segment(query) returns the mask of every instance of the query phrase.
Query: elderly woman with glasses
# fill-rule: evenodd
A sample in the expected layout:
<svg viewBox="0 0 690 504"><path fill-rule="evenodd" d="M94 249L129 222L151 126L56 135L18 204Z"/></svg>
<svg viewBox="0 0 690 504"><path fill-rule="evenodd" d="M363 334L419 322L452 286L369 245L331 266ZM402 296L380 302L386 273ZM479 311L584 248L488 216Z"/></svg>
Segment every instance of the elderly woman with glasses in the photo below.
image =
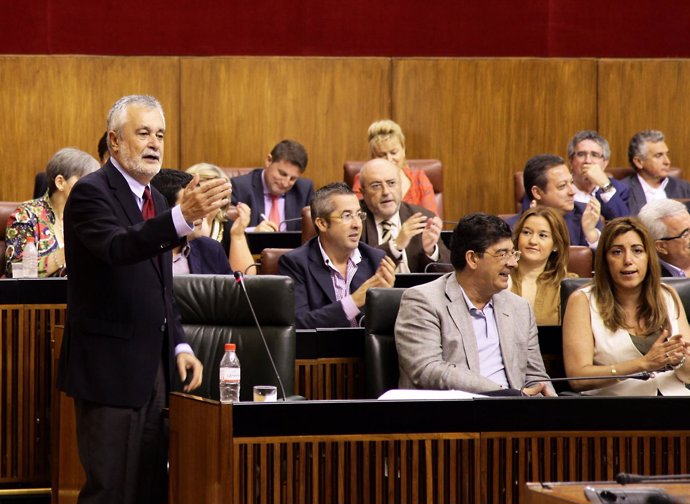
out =
<svg viewBox="0 0 690 504"><path fill-rule="evenodd" d="M603 231L595 257L595 271L593 283L570 296L564 319L563 330L563 344L565 371L568 377L590 377L590 379L569 382L574 389L593 395L690 395L686 385L690 380L690 362L686 359L690 345L690 329L683 306L676 291L660 282L660 271L653 243L644 225L637 218L618 218L607 224ZM627 378L623 376L642 372L654 372L655 376L645 381Z"/></svg>

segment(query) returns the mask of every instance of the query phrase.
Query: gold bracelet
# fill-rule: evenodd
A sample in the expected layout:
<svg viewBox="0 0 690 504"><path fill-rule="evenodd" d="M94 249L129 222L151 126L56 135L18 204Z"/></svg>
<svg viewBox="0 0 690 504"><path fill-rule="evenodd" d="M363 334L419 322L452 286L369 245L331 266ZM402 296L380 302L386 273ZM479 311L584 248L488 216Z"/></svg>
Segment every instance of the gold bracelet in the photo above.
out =
<svg viewBox="0 0 690 504"><path fill-rule="evenodd" d="M616 375L617 377L617 371L616 369L612 364L611 369L611 375L615 377Z"/></svg>

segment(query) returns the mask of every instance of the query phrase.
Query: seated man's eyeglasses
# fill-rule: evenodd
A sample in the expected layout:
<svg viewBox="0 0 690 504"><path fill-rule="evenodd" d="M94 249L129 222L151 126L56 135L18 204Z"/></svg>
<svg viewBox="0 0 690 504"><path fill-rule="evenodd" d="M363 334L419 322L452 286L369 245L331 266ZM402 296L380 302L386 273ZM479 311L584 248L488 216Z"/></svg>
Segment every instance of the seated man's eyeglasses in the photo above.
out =
<svg viewBox="0 0 690 504"><path fill-rule="evenodd" d="M362 221L366 220L367 214L363 211L356 212L354 213L345 211L339 216L329 216L329 219L340 220L345 224L349 224L352 220L356 218Z"/></svg>
<svg viewBox="0 0 690 504"><path fill-rule="evenodd" d="M685 228L679 235L675 236L668 237L664 237L657 239L660 241L669 241L679 239L687 240L690 236L690 228Z"/></svg>
<svg viewBox="0 0 690 504"><path fill-rule="evenodd" d="M588 155L593 159L600 160L604 158L604 154L594 151L578 151L574 154L577 158L581 159L585 159Z"/></svg>
<svg viewBox="0 0 690 504"><path fill-rule="evenodd" d="M513 257L518 262L521 256L521 251L517 250L508 251L506 250L501 250L495 253L490 253L486 251L480 254L486 254L492 257L499 259L501 262L506 263Z"/></svg>

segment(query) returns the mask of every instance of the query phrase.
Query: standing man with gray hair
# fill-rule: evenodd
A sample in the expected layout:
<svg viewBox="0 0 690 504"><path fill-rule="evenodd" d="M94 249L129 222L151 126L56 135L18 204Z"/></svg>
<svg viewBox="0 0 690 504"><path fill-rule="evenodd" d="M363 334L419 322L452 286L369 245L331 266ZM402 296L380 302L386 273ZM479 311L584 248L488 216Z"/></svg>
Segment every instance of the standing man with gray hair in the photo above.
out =
<svg viewBox="0 0 690 504"><path fill-rule="evenodd" d="M169 209L165 198L149 184L160 169L164 152L165 120L161 104L151 96L133 95L118 99L109 112L107 126L110 160L99 170L80 179L72 190L64 213L66 254L70 269L68 280L68 315L58 370L58 386L75 400L78 449L87 479L78 498L78 503L139 504L161 504L167 502L167 438L163 412L174 370L183 382L192 374L185 391L193 390L201 384L202 366L186 342L172 296L172 263L170 250L193 230L192 222L229 203L230 184L221 179L198 185L198 175L182 193L179 204Z"/></svg>
<svg viewBox="0 0 690 504"><path fill-rule="evenodd" d="M669 152L664 135L661 131L653 130L647 130L636 133L632 138L628 148L628 155L629 163L636 173L623 180L630 187L631 192L628 204L631 215L637 215L645 204L657 200L671 198L690 198L690 183L684 180L668 177L671 167Z"/></svg>
<svg viewBox="0 0 690 504"><path fill-rule="evenodd" d="M629 197L629 187L607 175L605 171L610 159L610 147L608 141L594 130L583 130L576 133L569 142L567 147L568 163L573 176L575 188L575 201L587 204L591 198L597 198L601 204L601 214L606 220L629 215L629 210L627 204Z"/></svg>
<svg viewBox="0 0 690 504"><path fill-rule="evenodd" d="M651 237L655 242L655 247L659 255L662 277L690 277L690 214L684 204L671 199L662 199L653 201L645 205L641 210L638 217L649 231Z"/></svg>

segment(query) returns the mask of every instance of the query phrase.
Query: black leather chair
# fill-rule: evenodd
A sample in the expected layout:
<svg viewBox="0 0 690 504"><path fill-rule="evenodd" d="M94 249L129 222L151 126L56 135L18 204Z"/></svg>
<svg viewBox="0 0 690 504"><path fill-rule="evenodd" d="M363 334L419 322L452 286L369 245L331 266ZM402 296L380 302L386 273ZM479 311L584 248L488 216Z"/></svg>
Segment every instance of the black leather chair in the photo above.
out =
<svg viewBox="0 0 690 504"><path fill-rule="evenodd" d="M365 350L366 392L368 398L377 398L388 390L398 388L399 371L397 350L395 345L394 330L402 294L405 289L399 288L374 288L367 291L365 310Z"/></svg>
<svg viewBox="0 0 690 504"><path fill-rule="evenodd" d="M174 295L188 341L204 366L202 386L193 393L211 399L219 400L219 366L224 350L224 344L230 342L237 344L237 352L241 365L241 379L240 400L252 401L252 389L254 385L278 385L278 396L282 397L274 372L243 292L232 276L214 275L188 275L174 277ZM294 286L291 278L280 276L251 276L245 278L245 285L288 397L293 394L296 347L294 300ZM173 389L181 391L181 384L177 383Z"/></svg>
<svg viewBox="0 0 690 504"><path fill-rule="evenodd" d="M686 313L686 315L690 314L690 278L663 278L662 282L674 288L678 293ZM565 313L567 302L569 297L572 293L592 280L588 278L572 278L570 279L565 279L561 281L561 304L562 318Z"/></svg>

